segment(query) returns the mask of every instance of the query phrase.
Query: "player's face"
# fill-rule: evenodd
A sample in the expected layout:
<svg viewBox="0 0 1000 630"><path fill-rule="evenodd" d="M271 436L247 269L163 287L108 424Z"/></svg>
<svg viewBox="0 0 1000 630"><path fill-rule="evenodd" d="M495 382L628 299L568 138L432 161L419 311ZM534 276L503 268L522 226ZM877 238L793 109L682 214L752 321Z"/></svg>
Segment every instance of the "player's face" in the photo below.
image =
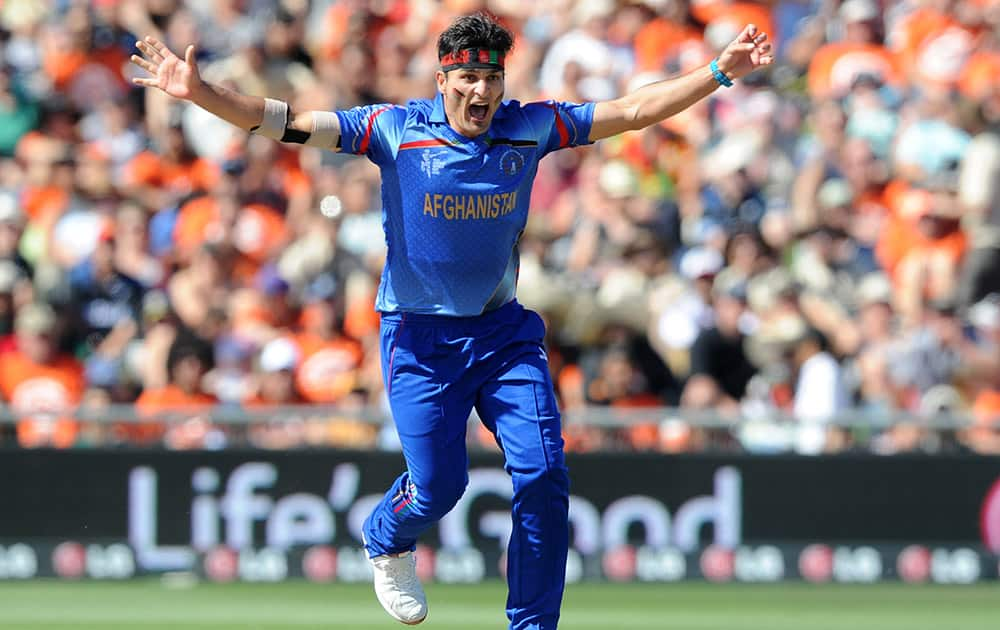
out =
<svg viewBox="0 0 1000 630"><path fill-rule="evenodd" d="M504 92L504 74L499 70L457 68L448 72L437 71L438 88L444 96L445 111L450 125L461 134L468 137L476 137L486 132L502 100Z"/></svg>

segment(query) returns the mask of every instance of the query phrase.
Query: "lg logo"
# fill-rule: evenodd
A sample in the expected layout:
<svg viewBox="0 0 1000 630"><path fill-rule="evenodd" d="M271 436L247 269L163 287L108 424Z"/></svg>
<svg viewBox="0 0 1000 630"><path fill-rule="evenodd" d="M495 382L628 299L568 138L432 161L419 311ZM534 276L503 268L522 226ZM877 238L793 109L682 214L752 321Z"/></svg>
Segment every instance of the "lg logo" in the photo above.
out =
<svg viewBox="0 0 1000 630"><path fill-rule="evenodd" d="M1000 479L998 479L989 490L984 501L981 513L981 528L983 540L986 547L994 553L1000 553Z"/></svg>

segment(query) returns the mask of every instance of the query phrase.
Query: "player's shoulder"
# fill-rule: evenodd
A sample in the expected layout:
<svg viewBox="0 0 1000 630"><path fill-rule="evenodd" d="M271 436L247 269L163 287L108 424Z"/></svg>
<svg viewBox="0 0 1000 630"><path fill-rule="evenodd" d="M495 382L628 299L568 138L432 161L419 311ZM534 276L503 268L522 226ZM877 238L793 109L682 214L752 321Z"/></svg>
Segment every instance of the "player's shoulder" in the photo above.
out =
<svg viewBox="0 0 1000 630"><path fill-rule="evenodd" d="M524 116L530 116L537 112L541 111L547 107L551 107L547 101L537 101L523 102L513 99L502 102L500 111L507 115Z"/></svg>
<svg viewBox="0 0 1000 630"><path fill-rule="evenodd" d="M527 124L533 126L552 116L554 102L540 101L523 102L516 100L502 101L495 118L507 125Z"/></svg>
<svg viewBox="0 0 1000 630"><path fill-rule="evenodd" d="M523 103L513 100L506 102L511 114L518 115L522 117L533 121L546 120L550 120L556 111L562 109L572 108L581 104L564 102L549 99L547 100L536 100Z"/></svg>
<svg viewBox="0 0 1000 630"><path fill-rule="evenodd" d="M432 116L435 105L435 101L431 99L420 98L416 99L410 99L405 106L399 106L404 118L416 118L426 120Z"/></svg>

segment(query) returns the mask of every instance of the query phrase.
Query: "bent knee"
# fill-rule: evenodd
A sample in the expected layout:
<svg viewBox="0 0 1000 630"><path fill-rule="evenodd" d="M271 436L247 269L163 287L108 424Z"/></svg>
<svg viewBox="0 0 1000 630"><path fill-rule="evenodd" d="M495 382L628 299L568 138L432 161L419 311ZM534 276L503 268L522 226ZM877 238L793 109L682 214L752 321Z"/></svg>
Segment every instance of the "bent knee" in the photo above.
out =
<svg viewBox="0 0 1000 630"><path fill-rule="evenodd" d="M448 513L463 496L468 482L467 478L457 480L430 484L423 487L418 487L415 502L418 509L429 517L439 518Z"/></svg>

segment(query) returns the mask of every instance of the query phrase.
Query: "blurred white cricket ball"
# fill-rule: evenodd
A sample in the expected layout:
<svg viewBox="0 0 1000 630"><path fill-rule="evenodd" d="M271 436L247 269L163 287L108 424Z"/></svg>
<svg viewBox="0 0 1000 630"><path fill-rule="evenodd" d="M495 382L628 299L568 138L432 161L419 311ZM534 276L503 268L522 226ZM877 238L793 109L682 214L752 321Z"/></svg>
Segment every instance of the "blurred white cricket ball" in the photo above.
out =
<svg viewBox="0 0 1000 630"><path fill-rule="evenodd" d="M342 212L342 203L338 196L334 195L329 195L324 197L323 197L320 203L320 211L323 216L332 219L339 217Z"/></svg>

